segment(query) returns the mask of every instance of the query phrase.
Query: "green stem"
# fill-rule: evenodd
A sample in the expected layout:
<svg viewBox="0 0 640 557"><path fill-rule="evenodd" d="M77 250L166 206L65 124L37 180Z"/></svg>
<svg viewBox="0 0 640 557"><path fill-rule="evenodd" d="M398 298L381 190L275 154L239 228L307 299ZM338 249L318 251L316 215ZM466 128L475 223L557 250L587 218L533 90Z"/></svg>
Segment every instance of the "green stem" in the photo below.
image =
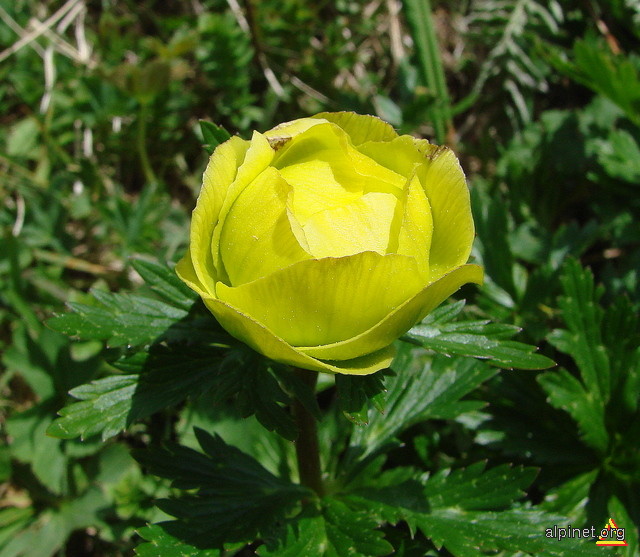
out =
<svg viewBox="0 0 640 557"><path fill-rule="evenodd" d="M147 147L147 121L149 109L147 103L143 103L141 106L138 117L137 138L137 148L143 172L147 183L157 183L157 178L150 163Z"/></svg>
<svg viewBox="0 0 640 557"><path fill-rule="evenodd" d="M304 406L298 399L294 399L292 406L292 413L298 427L299 433L295 445L299 475L301 484L312 489L321 497L324 493L324 487L322 479L316 419ZM301 369L295 369L296 376L315 392L318 372Z"/></svg>
<svg viewBox="0 0 640 557"><path fill-rule="evenodd" d="M433 14L430 0L404 0L403 3L408 21L413 32L412 36L414 40L419 67L425 84L433 93L435 98L435 104L431 111L432 123L437 141L441 144L453 140L451 114L451 106L441 54L435 27Z"/></svg>

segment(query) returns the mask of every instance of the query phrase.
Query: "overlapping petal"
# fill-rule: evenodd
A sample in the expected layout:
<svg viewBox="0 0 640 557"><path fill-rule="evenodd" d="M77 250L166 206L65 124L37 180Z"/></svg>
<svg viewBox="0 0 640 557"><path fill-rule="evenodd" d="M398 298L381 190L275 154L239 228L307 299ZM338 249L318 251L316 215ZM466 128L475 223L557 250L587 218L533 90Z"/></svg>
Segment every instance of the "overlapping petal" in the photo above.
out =
<svg viewBox="0 0 640 557"><path fill-rule="evenodd" d="M231 288L219 282L216 289L218 298L248 315L294 346L308 346L328 344L348 339L368 329L420 290L423 286L414 259L396 254L382 256L373 252L363 252L352 256L302 261L250 283Z"/></svg>
<svg viewBox="0 0 640 557"><path fill-rule="evenodd" d="M235 179L239 167L242 163L250 143L237 137L233 137L218 147L211 157L204 174L202 187L192 217L189 252L194 270L201 284L205 286L208 291L214 292L215 282L218 278L211 250L211 245L214 228L218 220L228 189Z"/></svg>
<svg viewBox="0 0 640 557"><path fill-rule="evenodd" d="M313 118L326 120L335 124L347 133L349 136L353 145L357 146L368 141L381 141L388 142L399 136L391 125L377 117L368 115L362 115L351 112L324 112L311 117Z"/></svg>
<svg viewBox="0 0 640 557"><path fill-rule="evenodd" d="M376 351L392 342L411 328L462 286L467 283L482 284L483 269L476 265L463 265L442 276L436 281L429 284L404 303L390 312L381 320L367 330L345 341L319 346L298 347L300 351L315 358L338 360L352 358L354 354L359 354L365 351Z"/></svg>
<svg viewBox="0 0 640 557"><path fill-rule="evenodd" d="M400 136L389 142L370 141L360 146L359 150L381 164L404 176L408 176L416 172L423 186L430 205L433 219L433 235L429 255L430 272L433 278L440 276L450 269L465 263L469 257L475 233L471 211L470 198L464 174L454 153L449 148L433 145L425 140L418 140L408 136Z"/></svg>
<svg viewBox="0 0 640 557"><path fill-rule="evenodd" d="M203 298L204 302L220 323L231 335L247 344L264 355L276 361L305 369L333 373L339 373L357 375L367 375L389 366L395 354L394 346L387 346L377 351L369 353L359 357L338 361L317 359L305 354L298 349L282 339L254 318L229 304L214 298Z"/></svg>
<svg viewBox="0 0 640 557"><path fill-rule="evenodd" d="M291 229L286 208L291 188L275 168L269 167L264 171L240 193L227 214L226 221L221 233L219 251L231 285L240 285L254 280L297 262L312 257L300 245Z"/></svg>
<svg viewBox="0 0 640 557"><path fill-rule="evenodd" d="M218 276L224 280L228 280L228 276L222 264L219 248L221 234L228 214L233 204L241 192L262 172L269 166L274 156L274 152L265 136L254 131L249 147L233 181L229 186L218 214L211 241L211 248L212 260L217 272Z"/></svg>

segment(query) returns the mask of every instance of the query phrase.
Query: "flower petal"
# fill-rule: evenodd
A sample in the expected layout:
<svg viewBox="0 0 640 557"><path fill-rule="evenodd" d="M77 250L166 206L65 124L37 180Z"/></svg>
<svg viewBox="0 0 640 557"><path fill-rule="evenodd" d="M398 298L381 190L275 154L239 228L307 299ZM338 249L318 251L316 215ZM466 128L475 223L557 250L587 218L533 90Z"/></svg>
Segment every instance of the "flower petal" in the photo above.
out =
<svg viewBox="0 0 640 557"><path fill-rule="evenodd" d="M211 294L200 280L196 273L189 249L177 264L175 270L175 271L179 278L184 282L199 295L203 297L211 296Z"/></svg>
<svg viewBox="0 0 640 557"><path fill-rule="evenodd" d="M297 347L300 351L315 358L336 360L349 359L361 354L378 350L398 338L422 319L463 285L470 282L481 284L483 275L483 269L476 265L465 265L455 269L424 288L404 303L396 308L368 330L348 340L322 346Z"/></svg>
<svg viewBox="0 0 640 557"><path fill-rule="evenodd" d="M264 135L269 141L273 148L277 150L284 145L291 139L297 135L304 132L310 128L327 121L313 118L302 118L280 124L265 133Z"/></svg>
<svg viewBox="0 0 640 557"><path fill-rule="evenodd" d="M363 252L372 251L382 255L386 254L390 239L391 228L398 201L395 196L387 193L367 193L351 203L316 213L307 219L305 223L301 224L309 251L315 258L342 257L354 255Z"/></svg>
<svg viewBox="0 0 640 557"><path fill-rule="evenodd" d="M357 375L367 375L389 366L395 353L393 345L386 346L375 352L359 357L335 362L319 360L304 354L283 340L255 319L229 304L215 298L207 297L204 302L225 330L257 351L276 361L306 369L330 373L337 373Z"/></svg>
<svg viewBox="0 0 640 557"><path fill-rule="evenodd" d="M369 115L362 115L351 112L325 112L314 115L312 118L324 119L337 125L345 131L350 137L352 143L356 146L368 141L391 141L398 136L393 127L377 117Z"/></svg>
<svg viewBox="0 0 640 557"><path fill-rule="evenodd" d="M418 292L423 286L414 259L396 254L383 256L373 252L364 252L349 257L302 261L258 280L236 287L230 287L218 282L216 290L219 298L254 319L293 346L311 346L328 344L348 339L368 329Z"/></svg>
<svg viewBox="0 0 640 557"><path fill-rule="evenodd" d="M469 193L464 174L455 155L450 149L430 144L427 140L419 140L406 135L398 137L389 143L377 142L369 142L361 145L358 149L382 165L404 176L409 176L416 171L424 188L431 207L433 219L433 235L430 251L430 272L433 279L466 262L469 256L475 232L472 217Z"/></svg>
<svg viewBox="0 0 640 557"><path fill-rule="evenodd" d="M280 170L280 175L291 186L292 192L290 203L290 209L303 226L311 216L322 211L346 205L358 199L361 195L361 190L348 189L336 181L329 162L318 160L314 160L288 166Z"/></svg>
<svg viewBox="0 0 640 557"><path fill-rule="evenodd" d="M445 273L452 268L466 263L470 255L475 234L473 219L471 211L470 196L464 173L455 154L448 148L431 145L425 142L422 146L429 161L423 181L424 187L432 209L433 221L433 235L430 253L430 270L432 279Z"/></svg>
<svg viewBox="0 0 640 557"><path fill-rule="evenodd" d="M275 167L284 172L290 167L313 162L321 162L329 164L335 180L350 192L363 191L369 192L374 191L400 194L406 178L379 164L367 156L359 152L351 143L349 136L335 124L321 121L321 123L303 132L279 149L273 163Z"/></svg>
<svg viewBox="0 0 640 557"><path fill-rule="evenodd" d="M397 235L397 246L391 245L389 251L414 258L425 283L430 282L429 255L433 231L433 223L430 205L418 177L413 174L404 190L405 198L401 206L403 210Z"/></svg>
<svg viewBox="0 0 640 557"><path fill-rule="evenodd" d="M220 236L230 209L240 193L263 171L270 165L275 153L264 136L254 131L249 147L242 163L237 170L235 179L228 188L216 219L210 246L213 262L218 272L219 279L228 280L228 276L222 264L219 248ZM196 260L195 254L192 259Z"/></svg>
<svg viewBox="0 0 640 557"><path fill-rule="evenodd" d="M219 145L211 157L204 174L202 187L192 217L190 237L190 253L193 269L200 283L206 291L213 293L217 276L211 252L211 243L214 227L217 221L228 189L234 181L238 168L244 159L249 143L235 136Z"/></svg>
<svg viewBox="0 0 640 557"><path fill-rule="evenodd" d="M231 285L236 286L252 281L297 262L311 257L299 244L291 229L287 213L287 201L291 188L275 168L269 167L241 192L227 214L225 225L221 233L219 251Z"/></svg>

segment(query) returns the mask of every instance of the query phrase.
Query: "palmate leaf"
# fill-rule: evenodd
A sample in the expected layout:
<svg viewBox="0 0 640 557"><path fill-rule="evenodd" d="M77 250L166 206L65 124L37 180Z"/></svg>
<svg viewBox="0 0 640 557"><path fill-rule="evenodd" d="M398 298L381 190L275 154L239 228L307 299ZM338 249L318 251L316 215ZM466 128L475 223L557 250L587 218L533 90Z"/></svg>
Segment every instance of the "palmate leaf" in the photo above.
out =
<svg viewBox="0 0 640 557"><path fill-rule="evenodd" d="M199 339L222 342L229 338L210 315L205 313L199 319L191 315L201 307L193 304L197 296L186 287L168 267L144 260L136 260L131 263L138 273L147 281L147 286L162 299L132 294L119 294L95 290L91 292L94 299L93 303L87 304L72 302L68 304L73 312L49 319L46 324L56 331L85 340L105 340L109 346L138 346L164 339L193 341Z"/></svg>
<svg viewBox="0 0 640 557"><path fill-rule="evenodd" d="M428 419L452 419L465 412L478 409L485 404L479 401L461 401L460 399L484 382L498 373L499 369L468 358L447 358L443 356L437 356L425 363L416 358L411 358L411 351L401 348L399 356L393 365L398 375L386 378L387 397L384 415L370 409L368 426L355 429L350 442L353 449L359 449L362 458L374 454L403 430L420 421Z"/></svg>
<svg viewBox="0 0 640 557"><path fill-rule="evenodd" d="M519 552L527 554L566 557L575 555L590 556L601 555L601 551L590 539L561 540L546 537L545 530L556 524L562 524L562 517L535 510L516 509L497 512L460 511L456 509L445 509L426 516L415 517L417 526L439 549L443 546L456 556L467 557L487 555L487 551L503 550L510 552Z"/></svg>
<svg viewBox="0 0 640 557"><path fill-rule="evenodd" d="M381 536L380 526L407 523L413 535L418 529L434 546L422 541L424 552L445 549L457 557L479 556L498 551L522 554L559 556L582 555L600 555L599 549L588 540L559 540L546 537L545 530L556 525L567 525L563 517L536 509L512 508L536 474L535 469L503 465L486 470L484 461L459 470L444 470L430 477L405 469L403 474L397 469L384 472L369 485L347 493L337 493L321 500L319 509L314 513L305 511L290 520L284 535L257 550L260 557L293 557L298 555L331 556L374 556L392 553Z"/></svg>
<svg viewBox="0 0 640 557"><path fill-rule="evenodd" d="M261 557L297 557L301 556L336 557L377 557L393 553L393 548L383 537L383 533L376 529L379 522L364 510L356 510L339 499L327 497L320 502L320 510L313 512L305 511L288 525L285 536L275 542L259 548L258 553Z"/></svg>
<svg viewBox="0 0 640 557"><path fill-rule="evenodd" d="M511 325L497 324L487 321L466 321L452 322L458 316L464 307L464 300L439 308L433 312L420 324L410 330L402 339L415 344L448 355L469 356L486 360L491 364L506 368L533 369L543 369L553 366L554 362L545 356L533 353L537 348L523 343L507 340L518 332L519 328Z"/></svg>
<svg viewBox="0 0 640 557"><path fill-rule="evenodd" d="M188 311L147 297L129 294L115 294L93 289L92 294L98 305L92 305L70 302L69 307L75 312L50 319L46 325L59 332L85 340L105 340L109 346L133 346L147 344L162 336L170 327L179 327L179 322L187 317Z"/></svg>
<svg viewBox="0 0 640 557"><path fill-rule="evenodd" d="M381 370L381 371L367 376L343 375L336 375L335 381L338 397L339 406L349 420L359 425L364 425L368 423L368 415L371 405L379 412L384 414L386 394L384 383L385 376L394 374L391 370Z"/></svg>
<svg viewBox="0 0 640 557"><path fill-rule="evenodd" d="M187 352L181 347L168 347L156 345L147 352L140 352L113 364L121 369L136 373L131 374L110 376L70 390L70 394L80 400L60 410L60 417L47 430L48 435L62 438L89 437L100 432L104 441L125 429L135 421L144 418L166 407L178 404L190 395L205 393L215 385L219 387L224 378L214 372L220 369L221 350L213 348L190 348Z"/></svg>
<svg viewBox="0 0 640 557"><path fill-rule="evenodd" d="M150 473L173 480L172 485L177 489L198 491L178 498L161 501L159 507L177 519L160 525L170 536L197 547L205 549L216 548L227 542L250 542L259 536L270 536L274 530L278 530L288 514L297 507L300 501L311 496L311 492L306 488L274 476L251 457L226 443L218 436L213 437L202 430L196 429L196 435L204 453L181 446L171 446L165 449L151 449L135 451L134 455Z"/></svg>
<svg viewBox="0 0 640 557"><path fill-rule="evenodd" d="M177 405L188 397L208 396L212 405L234 397L244 416L255 415L267 429L276 431L288 439L295 439L297 432L293 420L281 403L288 403L288 397L266 365L266 361L243 347L227 350L206 346L190 346L187 351L182 345L172 346L154 345L146 352L140 352L112 364L128 374L107 377L73 389L70 394L79 400L62 409L59 418L46 430L49 435L62 438L87 437L100 433L104 439L114 436L134 422L165 408Z"/></svg>
<svg viewBox="0 0 640 557"><path fill-rule="evenodd" d="M569 413L578 424L582 437L586 444L601 452L605 451L608 445L609 437L604 419L604 412L605 408L603 402L589 393L578 379L566 370L562 369L555 372L549 372L539 377L538 381L547 394L549 403L556 408L563 409Z"/></svg>
<svg viewBox="0 0 640 557"><path fill-rule="evenodd" d="M609 440L609 435L605 422L605 408L612 392L610 365L608 354L602 340L601 325L604 311L597 303L602 294L602 288L595 289L593 276L590 271L583 269L577 261L569 260L566 264L561 280L564 293L559 302L567 329L555 329L549 336L549 342L561 351L571 355L578 367L582 381L565 370L544 373L538 377L538 381L547 394L550 404L568 412L577 423L585 442L590 446L601 452L606 450Z"/></svg>
<svg viewBox="0 0 640 557"><path fill-rule="evenodd" d="M190 309L197 297L196 293L186 286L168 266L141 259L131 260L131 264L144 280L146 285L166 302L174 305L186 311Z"/></svg>
<svg viewBox="0 0 640 557"><path fill-rule="evenodd" d="M132 296L94 291L96 305L71 304L76 313L61 316L48 321L52 328L86 339L105 340L113 346L133 346L152 345L146 350L122 357L111 365L127 374L107 377L73 389L70 394L79 400L60 411L61 416L48 429L48 435L62 438L87 437L101 432L103 440L114 436L132 423L167 407L176 405L191 396L207 395L213 404L234 397L243 416L255 415L264 426L291 440L298 435L293 419L284 406L289 403L291 393L301 399L310 411L318 415L317 403L311 393L298 383L289 368L273 365L228 335L217 323L201 303L194 303L195 295L165 265L139 260L132 263L147 285L161 300L139 295Z"/></svg>
<svg viewBox="0 0 640 557"><path fill-rule="evenodd" d="M536 468L513 467L508 464L502 464L486 471L486 462L482 461L463 469L452 470L446 469L438 472L426 480L424 492L432 508L458 507L467 510L482 510L504 508L525 495L524 491L532 482L537 474Z"/></svg>
<svg viewBox="0 0 640 557"><path fill-rule="evenodd" d="M221 551L214 549L200 549L181 540L171 535L167 532L159 524L154 524L138 530L138 534L149 543L139 544L135 549L135 553L140 557L157 557L161 555L163 557L220 557Z"/></svg>
<svg viewBox="0 0 640 557"><path fill-rule="evenodd" d="M595 545L591 548L586 540L558 540L544 536L546 528L567 523L562 517L535 509L509 508L521 497L536 473L535 469L502 465L485 471L485 463L477 463L465 469L440 472L431 477L417 475L399 484L388 483L385 477L394 474L384 473L375 483L384 487L366 487L350 494L344 501L356 509L367 509L372 517L393 524L403 521L414 531L419 530L440 550L443 546L454 555L463 557L484 555L486 551L522 552L537 555L598 555Z"/></svg>

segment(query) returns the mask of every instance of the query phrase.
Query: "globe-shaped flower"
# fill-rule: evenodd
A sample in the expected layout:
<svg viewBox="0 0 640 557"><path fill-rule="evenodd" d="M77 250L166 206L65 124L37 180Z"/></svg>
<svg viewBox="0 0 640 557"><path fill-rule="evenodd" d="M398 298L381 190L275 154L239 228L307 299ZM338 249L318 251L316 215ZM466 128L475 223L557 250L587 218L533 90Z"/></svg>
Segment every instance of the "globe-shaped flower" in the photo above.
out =
<svg viewBox="0 0 640 557"><path fill-rule="evenodd" d="M251 141L233 137L215 149L204 175L203 184L192 219L189 250L176 267L178 275L203 298L205 304L229 333L273 360L312 370L350 374L370 374L389 365L394 354L393 342L465 283L482 281L482 268L466 264L475 233L465 177L452 151L409 136L399 136L390 126L376 117L344 113L326 113L285 123L263 134L254 131Z"/></svg>

